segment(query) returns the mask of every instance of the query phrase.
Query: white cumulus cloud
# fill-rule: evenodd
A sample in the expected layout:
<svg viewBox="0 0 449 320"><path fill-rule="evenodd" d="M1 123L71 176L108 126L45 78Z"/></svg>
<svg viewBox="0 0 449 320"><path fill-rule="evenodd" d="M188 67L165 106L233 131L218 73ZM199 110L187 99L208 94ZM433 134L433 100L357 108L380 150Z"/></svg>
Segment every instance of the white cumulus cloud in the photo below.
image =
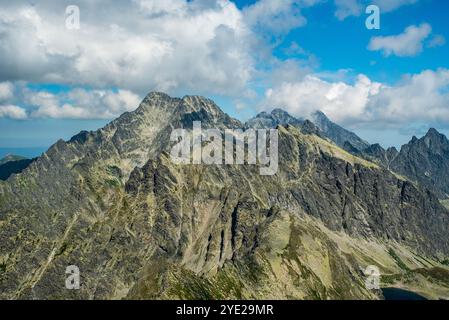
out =
<svg viewBox="0 0 449 320"><path fill-rule="evenodd" d="M22 120L27 118L27 114L25 109L18 106L12 105L0 105L0 118L7 118L19 120Z"/></svg>
<svg viewBox="0 0 449 320"><path fill-rule="evenodd" d="M124 112L133 110L139 105L141 98L137 95L127 90L120 90L116 91L108 90L88 90L80 88L75 88L66 93L55 94L44 91L38 91L24 90L24 99L30 107L30 117L35 118L53 118L76 119L110 119L118 116Z"/></svg>
<svg viewBox="0 0 449 320"><path fill-rule="evenodd" d="M292 114L301 117L309 117L312 112L320 110L327 114L331 119L343 125L354 127L365 125L374 127L385 126L399 126L415 121L426 121L430 123L441 123L449 121L449 69L439 69L435 71L429 70L405 77L398 83L394 85L389 85L373 81L364 75L359 75L353 83L341 81L332 82L323 80L317 76L310 75L297 82L283 82L267 90L263 106L266 110L278 107L284 108Z"/></svg>
<svg viewBox="0 0 449 320"><path fill-rule="evenodd" d="M378 95L372 97L366 107L366 119L369 121L377 121L380 123L409 123L415 121L426 121L430 123L443 123L449 121L449 69L439 69L435 71L431 70L426 70L420 73L406 76L397 84L393 86L383 86Z"/></svg>
<svg viewBox="0 0 449 320"><path fill-rule="evenodd" d="M386 36L380 36L371 38L368 49L372 51L381 51L386 56L395 55L401 57L410 57L418 55L422 52L424 44L424 40L428 38L432 31L432 27L428 23L424 23L418 26L413 25L406 28L403 33L398 35Z"/></svg>
<svg viewBox="0 0 449 320"><path fill-rule="evenodd" d="M13 96L14 85L10 82L1 82L0 85L0 101L4 101L12 98Z"/></svg>
<svg viewBox="0 0 449 320"><path fill-rule="evenodd" d="M47 0L31 3L27 0L10 1L1 3L0 11L0 99L1 105L19 105L29 117L72 118L112 118L138 105L138 99L150 91L163 91L173 95L198 94L209 96L220 95L235 99L255 97L251 86L275 59L271 54L272 42L261 34L283 34L306 23L301 11L323 0L260 0L240 9L230 0L126 0L114 2L81 0L69 4L78 6L80 15L80 30L66 29L66 2ZM25 89L30 84L54 84L69 88L69 92L50 92ZM263 70L258 69L263 63Z"/></svg>
<svg viewBox="0 0 449 320"><path fill-rule="evenodd" d="M365 108L371 96L378 93L381 86L380 83L373 82L364 75L359 75L355 83L351 85L341 81L335 82L330 82L323 80L313 75L309 75L299 82L283 82L278 86L266 91L266 98L263 104L267 107L277 107L284 108L293 115L304 117L308 117L315 111L320 110L336 121L340 122L345 122L351 119L356 119L360 117L364 114Z"/></svg>
<svg viewBox="0 0 449 320"><path fill-rule="evenodd" d="M93 1L81 0L76 2L80 10L80 30L70 30L65 27L65 6L63 2L43 0L31 6L27 0L4 3L0 8L0 80L54 83L64 83L72 85L87 85L98 88L117 87L144 94L152 90L163 90L171 93L184 92L237 95L251 78L254 66L251 54L252 32L244 21L242 12L230 1L178 0L163 1L139 0L117 1L112 5L103 1Z"/></svg>
<svg viewBox="0 0 449 320"><path fill-rule="evenodd" d="M295 28L305 25L307 21L305 17L301 14L301 9L313 6L322 1L320 0L261 0L247 7L243 10L244 15L247 22L250 26L258 28L265 28L277 34L285 33Z"/></svg>

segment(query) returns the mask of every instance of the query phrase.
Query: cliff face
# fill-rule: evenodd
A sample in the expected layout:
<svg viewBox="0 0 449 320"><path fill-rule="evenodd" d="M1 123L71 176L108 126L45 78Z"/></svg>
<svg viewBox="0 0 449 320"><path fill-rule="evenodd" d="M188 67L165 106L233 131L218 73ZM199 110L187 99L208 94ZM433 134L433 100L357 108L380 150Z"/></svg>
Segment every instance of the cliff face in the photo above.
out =
<svg viewBox="0 0 449 320"><path fill-rule="evenodd" d="M227 116L210 100L199 97L171 98L163 94L152 93L146 98L135 112L125 114L97 132L82 132L67 142L59 141L22 173L0 184L0 298L241 298L376 299L379 293L365 289L363 269L375 263L384 273L397 274L409 270L439 266L449 255L449 214L433 194L368 161L355 157L314 133L309 122L304 131L293 126L279 127L279 172L273 176L260 176L258 165L174 165L169 156L171 131L176 128L192 128L193 121L201 121L204 128L244 128L243 124ZM81 272L81 290L65 289L65 268L70 265L77 265Z"/></svg>
<svg viewBox="0 0 449 320"><path fill-rule="evenodd" d="M399 173L404 175L437 193L443 199L447 198L449 194L449 140L435 129L430 129L426 135L420 139L414 138L407 144L402 147L401 150L391 163L391 168Z"/></svg>

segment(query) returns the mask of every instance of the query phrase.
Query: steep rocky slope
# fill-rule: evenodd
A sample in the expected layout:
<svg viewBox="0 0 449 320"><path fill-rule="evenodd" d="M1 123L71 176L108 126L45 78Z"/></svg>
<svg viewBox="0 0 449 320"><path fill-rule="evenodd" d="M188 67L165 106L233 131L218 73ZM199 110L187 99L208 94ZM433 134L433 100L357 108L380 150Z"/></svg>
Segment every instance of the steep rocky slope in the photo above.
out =
<svg viewBox="0 0 449 320"><path fill-rule="evenodd" d="M309 123L303 131L293 126L279 127L279 172L273 176L260 176L257 165L175 165L168 156L170 132L176 128L192 128L192 121L201 120L204 128L243 128L243 124L227 116L210 100L199 97L172 98L159 92L148 95L136 111L125 114L96 132L82 132L67 142L59 141L22 173L0 184L0 298L87 298L92 299L143 298L210 298L379 299L379 293L365 289L363 269L374 264L397 281L410 270L445 268L440 262L449 258L449 213L431 192L420 188L371 162L359 158L314 134ZM65 286L67 265L77 265L81 272L81 290L67 290ZM447 286L437 283L439 294L446 294Z"/></svg>
<svg viewBox="0 0 449 320"><path fill-rule="evenodd" d="M415 137L407 144L402 147L398 155L391 162L390 166L392 170L404 175L426 187L436 192L442 199L446 199L449 195L449 141L445 136L434 129L430 129L425 136L420 139Z"/></svg>
<svg viewBox="0 0 449 320"><path fill-rule="evenodd" d="M363 150L368 147L369 147L369 143L365 141L359 137L354 133L340 126L333 122L321 111L318 111L313 114L311 121L326 134L326 136L336 143L338 146L343 147L346 141L352 145L359 150Z"/></svg>
<svg viewBox="0 0 449 320"><path fill-rule="evenodd" d="M437 194L440 199L444 200L448 198L449 192L449 140L442 134L432 128L421 138L413 137L409 143L404 145L399 152L393 147L386 150L379 145L375 144L363 150L354 149L352 145L347 143L344 150L379 164L415 182Z"/></svg>
<svg viewBox="0 0 449 320"><path fill-rule="evenodd" d="M374 144L361 151L356 152L358 155L367 159L371 161L376 162L382 165L388 169L391 169L391 163L395 160L399 153L395 147L391 147L387 149L382 148L379 144Z"/></svg>

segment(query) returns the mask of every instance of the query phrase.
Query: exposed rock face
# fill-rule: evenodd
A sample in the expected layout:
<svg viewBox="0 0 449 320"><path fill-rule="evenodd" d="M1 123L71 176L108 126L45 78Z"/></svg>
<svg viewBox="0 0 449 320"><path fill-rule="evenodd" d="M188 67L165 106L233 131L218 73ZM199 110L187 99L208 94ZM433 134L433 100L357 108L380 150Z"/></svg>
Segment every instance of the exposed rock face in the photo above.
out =
<svg viewBox="0 0 449 320"><path fill-rule="evenodd" d="M378 144L374 144L361 151L357 150L353 153L364 158L369 160L380 164L388 169L391 169L390 164L395 160L399 153L395 147L391 147L386 150Z"/></svg>
<svg viewBox="0 0 449 320"><path fill-rule="evenodd" d="M324 132L326 136L336 143L338 146L343 147L345 142L349 142L353 146L359 150L363 150L368 147L369 147L369 143L363 140L354 133L345 129L329 120L325 114L320 111L318 111L313 114L311 121L319 128Z"/></svg>
<svg viewBox="0 0 449 320"><path fill-rule="evenodd" d="M146 97L137 110L123 115L98 131L80 133L67 142L59 141L22 173L0 184L0 298L78 298L101 299L134 298L210 298L377 299L379 294L365 289L363 269L368 265L377 264L384 273L398 273L405 269L433 267L449 257L449 214L433 194L397 177L386 169L350 154L316 135L316 127L308 121L298 130L295 126L279 127L279 172L273 176L260 176L257 165L174 165L169 156L171 131L176 128L192 128L193 121L201 120L204 128L244 128L243 124L227 116L210 100L200 97L172 98L162 93L152 93ZM65 268L74 264L81 270L81 290L67 290Z"/></svg>
<svg viewBox="0 0 449 320"><path fill-rule="evenodd" d="M412 181L418 183L422 186L431 190L441 199L447 199L449 195L449 141L445 136L434 129L430 129L426 135L420 139L414 136L409 143L403 146L399 152L393 147L386 150L377 144L372 145L365 149L360 150L347 143L344 148L349 152L371 161L375 162L384 167L408 178Z"/></svg>
<svg viewBox="0 0 449 320"><path fill-rule="evenodd" d="M445 136L434 129L430 129L426 135L420 139L414 138L407 144L402 147L401 150L391 163L391 169L407 177L436 192L442 198L447 198L449 194L449 141Z"/></svg>

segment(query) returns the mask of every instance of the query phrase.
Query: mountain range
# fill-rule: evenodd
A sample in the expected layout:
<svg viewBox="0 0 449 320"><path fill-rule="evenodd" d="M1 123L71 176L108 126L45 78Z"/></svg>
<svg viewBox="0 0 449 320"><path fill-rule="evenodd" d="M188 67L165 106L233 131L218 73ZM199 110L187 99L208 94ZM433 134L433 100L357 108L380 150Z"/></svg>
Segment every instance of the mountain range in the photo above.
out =
<svg viewBox="0 0 449 320"><path fill-rule="evenodd" d="M197 96L174 98L162 93L149 93L135 111L126 113L97 131L83 131L68 141L60 140L18 174L13 174L0 185L0 298L7 299L382 299L381 291L367 289L365 269L369 266L380 268L382 287L403 287L433 299L449 298L449 212L444 205L447 139L432 129L423 139L414 139L399 152L372 146L317 112L311 120L296 119L280 109L258 115L244 124L228 116L211 100ZM257 165L175 165L170 158L170 133L177 128L191 130L194 121L202 121L202 128L233 129L258 128L277 128L279 136L279 170L275 176L260 176ZM67 265L80 269L81 287L77 291L65 287Z"/></svg>
<svg viewBox="0 0 449 320"><path fill-rule="evenodd" d="M348 152L357 156L376 163L417 183L431 190L438 195L440 199L445 200L449 197L449 139L432 127L423 138L419 139L415 137L399 151L394 147L385 149L378 144L370 144L359 137L354 133L345 129L329 120L323 112L317 111L311 117L310 121L317 127L316 134L328 139ZM247 122L247 127L267 128L279 125L291 125L301 128L306 120L302 118L296 118L281 109L275 109L270 113L262 112Z"/></svg>

